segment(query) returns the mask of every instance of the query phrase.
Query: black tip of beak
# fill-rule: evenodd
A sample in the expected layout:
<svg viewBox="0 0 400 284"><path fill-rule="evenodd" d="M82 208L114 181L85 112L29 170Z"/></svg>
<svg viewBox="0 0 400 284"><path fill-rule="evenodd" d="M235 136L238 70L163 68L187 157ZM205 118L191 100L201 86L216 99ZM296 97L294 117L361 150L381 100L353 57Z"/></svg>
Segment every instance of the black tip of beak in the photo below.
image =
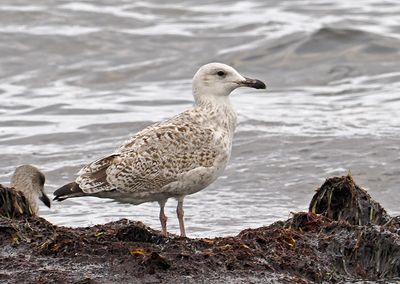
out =
<svg viewBox="0 0 400 284"><path fill-rule="evenodd" d="M46 206L50 208L51 207L51 203L49 198L48 197L44 192L43 195L40 197L39 198Z"/></svg>
<svg viewBox="0 0 400 284"><path fill-rule="evenodd" d="M262 81L255 79L246 78L246 79L243 83L243 85L253 88L258 89L266 89L266 85Z"/></svg>

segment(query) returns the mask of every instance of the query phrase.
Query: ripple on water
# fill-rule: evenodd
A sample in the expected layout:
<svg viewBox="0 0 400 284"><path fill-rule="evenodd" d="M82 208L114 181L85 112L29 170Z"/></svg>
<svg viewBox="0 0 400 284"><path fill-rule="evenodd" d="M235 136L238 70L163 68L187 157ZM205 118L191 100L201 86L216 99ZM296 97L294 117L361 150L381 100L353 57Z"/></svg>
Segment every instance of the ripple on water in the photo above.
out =
<svg viewBox="0 0 400 284"><path fill-rule="evenodd" d="M392 214L399 214L398 205L400 201L397 191L399 182L400 76L398 69L400 43L397 2L372 0L363 2L337 1L268 1L254 0L232 3L228 1L201 2L192 0L171 4L158 1L133 2L118 0L111 4L106 1L87 2L65 1L61 3L4 0L0 5L0 115L0 182L7 182L16 165L26 163L38 165L46 174L48 192L71 180L85 163L110 153L128 137L151 123L168 118L192 105L190 78L201 64L213 61L222 61L232 65L245 75L266 81L268 88L266 93L249 90L237 90L231 98L239 113L239 123L233 147L232 159L223 175L207 189L187 198L185 207L189 234L195 236L235 234L245 227L256 227L290 216L291 211L306 210L314 189L328 176L344 174L349 168L360 185L369 187L371 195L377 198ZM158 229L158 204L127 205L93 198L83 198L57 203L50 209L42 208L42 215L54 223L72 226L83 226L124 218L139 219ZM175 212L176 203L171 200L167 205L171 231L176 232L178 228Z"/></svg>

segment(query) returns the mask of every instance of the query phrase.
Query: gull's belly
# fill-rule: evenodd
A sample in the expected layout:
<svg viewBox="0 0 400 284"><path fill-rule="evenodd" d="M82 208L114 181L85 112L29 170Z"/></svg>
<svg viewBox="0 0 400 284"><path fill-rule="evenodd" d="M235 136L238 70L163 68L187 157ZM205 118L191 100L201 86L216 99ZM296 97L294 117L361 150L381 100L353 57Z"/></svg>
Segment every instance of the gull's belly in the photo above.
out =
<svg viewBox="0 0 400 284"><path fill-rule="evenodd" d="M225 167L226 163L223 165L219 165L219 167L200 167L192 170L180 176L177 181L175 181L163 187L160 191L171 194L171 197L183 196L195 193L205 188L218 178L217 177L221 174Z"/></svg>
<svg viewBox="0 0 400 284"><path fill-rule="evenodd" d="M182 174L178 176L177 180L165 186L160 190L163 192L169 192L175 196L183 196L195 193L205 188L217 179L221 175L225 168L229 160L231 152L231 143L220 143L223 141L219 141L219 154L214 161L213 166L209 167L199 167Z"/></svg>
<svg viewBox="0 0 400 284"><path fill-rule="evenodd" d="M221 175L225 168L230 157L230 148L224 150L226 151L221 151L214 163L212 167L198 167L187 172L178 175L177 180L170 183L161 188L159 192L170 197L176 197L188 195L195 193L205 188L217 179Z"/></svg>

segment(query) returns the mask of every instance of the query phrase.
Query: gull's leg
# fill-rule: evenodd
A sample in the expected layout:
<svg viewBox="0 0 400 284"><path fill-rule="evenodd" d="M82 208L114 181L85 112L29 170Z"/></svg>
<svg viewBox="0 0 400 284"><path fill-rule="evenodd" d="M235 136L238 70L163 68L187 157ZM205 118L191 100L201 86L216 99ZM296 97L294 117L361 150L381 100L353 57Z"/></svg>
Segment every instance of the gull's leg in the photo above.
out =
<svg viewBox="0 0 400 284"><path fill-rule="evenodd" d="M178 199L177 212L178 222L179 220L180 231L181 237L186 237L184 221L184 217L183 202L184 197L179 197Z"/></svg>
<svg viewBox="0 0 400 284"><path fill-rule="evenodd" d="M164 208L167 200L163 200L158 202L160 207L160 212L159 217L161 224L162 230L162 234L166 237L168 236L167 229L167 219L168 219L164 212Z"/></svg>

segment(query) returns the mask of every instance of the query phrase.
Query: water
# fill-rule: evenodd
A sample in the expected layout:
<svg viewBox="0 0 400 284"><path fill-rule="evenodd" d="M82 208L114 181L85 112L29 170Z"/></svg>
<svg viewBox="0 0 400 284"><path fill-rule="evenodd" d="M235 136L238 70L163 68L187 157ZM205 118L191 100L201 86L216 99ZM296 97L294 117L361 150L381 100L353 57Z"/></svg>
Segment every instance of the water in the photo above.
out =
<svg viewBox="0 0 400 284"><path fill-rule="evenodd" d="M292 211L306 210L315 189L329 176L344 174L350 169L355 179L393 214L399 214L400 154L400 6L397 1L368 0L351 3L347 1L201 1L182 1L167 5L162 1L48 1L0 0L0 183L7 183L16 165L30 163L38 166L46 173L48 194L73 178L75 173L86 163L111 152L131 134L152 123L169 117L191 106L191 78L200 65L214 61L221 61L234 66L243 74L263 80L269 85L267 92L244 89L235 91L232 98L239 115L239 122L230 163L223 176L205 190L186 198L185 211L189 236L208 236L237 234L241 229L260 226L289 217ZM134 206L94 198L81 198L53 204L51 209L41 208L41 215L58 225L83 226L125 218L140 220L159 229L158 206L155 202ZM176 201L170 200L167 205L170 232L179 232L174 210Z"/></svg>

